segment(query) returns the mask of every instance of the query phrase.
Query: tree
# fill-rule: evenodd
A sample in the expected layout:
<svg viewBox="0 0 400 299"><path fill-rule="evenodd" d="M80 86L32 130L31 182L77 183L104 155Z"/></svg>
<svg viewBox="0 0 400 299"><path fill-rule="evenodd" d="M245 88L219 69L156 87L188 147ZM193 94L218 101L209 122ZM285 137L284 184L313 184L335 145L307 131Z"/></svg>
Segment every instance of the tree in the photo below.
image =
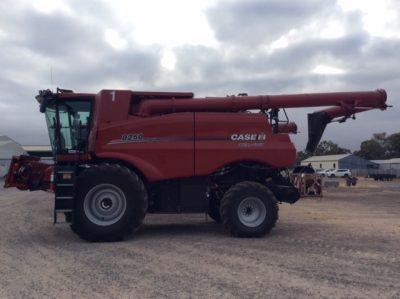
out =
<svg viewBox="0 0 400 299"><path fill-rule="evenodd" d="M303 151L301 151L297 153L297 157L296 162L299 166L300 164L300 162L310 157L311 155L310 153Z"/></svg>
<svg viewBox="0 0 400 299"><path fill-rule="evenodd" d="M328 141L324 141L320 142L316 149L315 153L309 153L305 151L300 151L297 153L297 157L296 162L298 165L302 161L312 156L313 155L329 155L342 154L351 153L351 151L347 149L341 147L333 142L329 140Z"/></svg>
<svg viewBox="0 0 400 299"><path fill-rule="evenodd" d="M385 142L387 154L387 158L399 158L400 156L400 132L391 135L386 138L386 142Z"/></svg>
<svg viewBox="0 0 400 299"><path fill-rule="evenodd" d="M340 146L333 142L329 140L327 141L323 141L319 143L315 152L315 155L328 155L345 154L350 153L352 152L348 149L342 148Z"/></svg>
<svg viewBox="0 0 400 299"><path fill-rule="evenodd" d="M386 151L384 145L383 145L377 140L373 138L374 139L367 140L362 142L360 146L360 150L355 152L356 155L361 157L365 159L371 160L384 159Z"/></svg>
<svg viewBox="0 0 400 299"><path fill-rule="evenodd" d="M372 139L377 141L378 142L379 142L383 147L386 141L386 137L387 133L385 132L381 132L383 133L375 133L374 132L373 137Z"/></svg>

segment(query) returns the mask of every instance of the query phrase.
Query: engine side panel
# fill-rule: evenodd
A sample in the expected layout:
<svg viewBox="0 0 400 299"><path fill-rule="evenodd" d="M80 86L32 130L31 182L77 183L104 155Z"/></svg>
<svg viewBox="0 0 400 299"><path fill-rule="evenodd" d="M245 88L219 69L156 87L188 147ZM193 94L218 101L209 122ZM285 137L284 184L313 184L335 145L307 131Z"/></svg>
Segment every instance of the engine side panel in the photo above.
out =
<svg viewBox="0 0 400 299"><path fill-rule="evenodd" d="M154 181L177 178L190 177L194 175L194 113L189 112L187 113L178 113L158 116L146 117L129 116L127 121L114 122L108 125L103 125L98 129L95 155L100 158L122 160L138 168L146 177L150 181Z"/></svg>
<svg viewBox="0 0 400 299"><path fill-rule="evenodd" d="M131 116L124 120L102 124L98 127L95 155L100 158L121 160L134 166L140 170L150 182L164 180L197 176L207 176L223 166L236 162L249 161L256 162L280 168L290 166L294 163L296 156L295 148L289 138L288 134L273 134L271 125L267 122L267 116L263 114L252 114L243 112L235 113L205 113L183 112L145 117Z"/></svg>
<svg viewBox="0 0 400 299"><path fill-rule="evenodd" d="M231 163L243 161L253 161L269 165L273 167L288 167L294 164L296 157L296 150L288 135L289 134L272 134L272 127L269 123L265 114L252 114L244 112L236 113L195 113L195 176L208 175L223 166Z"/></svg>

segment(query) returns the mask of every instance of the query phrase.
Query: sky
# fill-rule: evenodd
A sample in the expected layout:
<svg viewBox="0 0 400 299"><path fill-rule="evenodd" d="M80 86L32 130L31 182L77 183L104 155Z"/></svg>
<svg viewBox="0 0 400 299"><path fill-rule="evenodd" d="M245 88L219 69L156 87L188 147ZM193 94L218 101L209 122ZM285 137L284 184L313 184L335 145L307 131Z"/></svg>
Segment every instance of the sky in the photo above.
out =
<svg viewBox="0 0 400 299"><path fill-rule="evenodd" d="M329 124L323 138L333 140L343 147L357 149L361 141L369 138L376 132L400 132L399 106L400 86L400 0L305 0L301 1L279 0L167 0L130 1L126 0L100 1L84 0L1 0L0 5L0 135L7 135L22 144L49 144L44 118L34 97L39 89L60 87L80 92L97 92L103 89L120 89L164 91L192 91L198 96L221 96L244 93L248 95L316 92L372 90L383 88L388 92L388 103L395 106L387 111L376 110L360 114L355 121L350 120L343 124ZM299 150L304 149L307 139L306 115L311 109L289 109L289 119L298 123L300 133L292 138Z"/></svg>

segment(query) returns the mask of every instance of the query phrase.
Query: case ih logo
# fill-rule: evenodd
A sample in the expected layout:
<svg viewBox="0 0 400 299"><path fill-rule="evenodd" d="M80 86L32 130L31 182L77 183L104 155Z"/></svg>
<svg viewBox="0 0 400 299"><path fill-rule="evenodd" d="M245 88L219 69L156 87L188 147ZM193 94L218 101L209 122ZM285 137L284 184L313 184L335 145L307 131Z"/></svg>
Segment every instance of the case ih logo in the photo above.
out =
<svg viewBox="0 0 400 299"><path fill-rule="evenodd" d="M255 133L246 133L244 134L232 134L231 136L231 140L234 141L265 141L266 139L266 135L263 133L259 134Z"/></svg>

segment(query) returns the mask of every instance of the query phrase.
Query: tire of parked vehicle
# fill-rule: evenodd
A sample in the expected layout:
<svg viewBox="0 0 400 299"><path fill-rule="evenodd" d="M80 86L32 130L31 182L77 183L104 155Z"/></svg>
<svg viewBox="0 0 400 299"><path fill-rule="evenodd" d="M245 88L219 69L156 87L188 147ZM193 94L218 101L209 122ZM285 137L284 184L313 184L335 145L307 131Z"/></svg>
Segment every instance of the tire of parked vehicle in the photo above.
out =
<svg viewBox="0 0 400 299"><path fill-rule="evenodd" d="M221 201L220 211L223 225L226 230L233 236L238 237L261 237L270 232L275 225L278 219L278 204L276 199L272 192L265 186L260 183L251 181L244 181L231 186L224 195Z"/></svg>
<svg viewBox="0 0 400 299"><path fill-rule="evenodd" d="M106 163L95 165L83 171L77 178L76 189L75 206L71 228L80 238L90 241L119 241L130 235L138 229L142 223L148 207L147 194L145 186L139 176L127 168L118 164L111 164Z"/></svg>
<svg viewBox="0 0 400 299"><path fill-rule="evenodd" d="M332 174L328 177L333 178L336 176L333 174Z"/></svg>

